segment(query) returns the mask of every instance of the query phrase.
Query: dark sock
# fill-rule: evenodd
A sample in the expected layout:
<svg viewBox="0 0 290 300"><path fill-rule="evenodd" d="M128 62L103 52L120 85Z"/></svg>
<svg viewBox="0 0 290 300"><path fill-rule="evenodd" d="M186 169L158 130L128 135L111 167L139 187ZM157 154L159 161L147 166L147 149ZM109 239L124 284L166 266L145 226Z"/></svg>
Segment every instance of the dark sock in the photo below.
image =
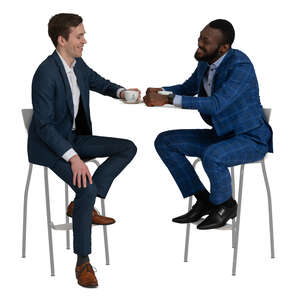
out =
<svg viewBox="0 0 290 300"><path fill-rule="evenodd" d="M225 202L224 202L219 205L225 206L230 208L231 207L235 206L236 203L232 197L230 197L230 199Z"/></svg>
<svg viewBox="0 0 290 300"><path fill-rule="evenodd" d="M195 198L199 201L204 202L209 202L209 199L210 193L205 189L202 190L196 193L194 193Z"/></svg>
<svg viewBox="0 0 290 300"><path fill-rule="evenodd" d="M82 256L78 255L77 258L77 266L79 266L88 261L89 261L89 257L87 256Z"/></svg>

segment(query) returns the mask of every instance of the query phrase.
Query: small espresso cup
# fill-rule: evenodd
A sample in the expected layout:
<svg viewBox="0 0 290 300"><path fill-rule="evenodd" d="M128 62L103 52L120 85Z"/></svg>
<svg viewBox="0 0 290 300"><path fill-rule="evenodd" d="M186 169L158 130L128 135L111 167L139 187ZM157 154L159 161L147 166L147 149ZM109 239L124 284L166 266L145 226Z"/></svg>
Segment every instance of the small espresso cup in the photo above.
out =
<svg viewBox="0 0 290 300"><path fill-rule="evenodd" d="M138 91L130 90L125 90L124 93L125 99L127 103L136 103L138 99L139 93Z"/></svg>

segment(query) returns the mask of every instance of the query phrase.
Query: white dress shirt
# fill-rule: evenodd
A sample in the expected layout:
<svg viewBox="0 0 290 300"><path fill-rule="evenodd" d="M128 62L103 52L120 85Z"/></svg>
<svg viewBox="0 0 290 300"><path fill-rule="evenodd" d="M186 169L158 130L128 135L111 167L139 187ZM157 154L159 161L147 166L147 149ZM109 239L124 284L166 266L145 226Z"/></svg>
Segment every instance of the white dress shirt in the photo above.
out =
<svg viewBox="0 0 290 300"><path fill-rule="evenodd" d="M57 52L63 64L68 79L72 94L74 113L74 117L72 130L75 130L75 119L77 115L79 107L80 97L80 91L79 87L77 83L77 79L73 69L76 63L75 59L72 64L72 67L69 67L69 66L59 53L60 52ZM65 152L61 157L67 161L73 156L77 154L73 148L71 148Z"/></svg>
<svg viewBox="0 0 290 300"><path fill-rule="evenodd" d="M67 75L72 94L74 113L74 117L72 130L76 129L75 119L77 115L79 107L80 99L80 91L79 87L77 83L77 79L73 69L76 63L76 60L73 61L72 66L73 67L69 67L69 66L59 53L60 52L57 52L63 64L65 71ZM73 148L71 148L65 152L62 156L62 158L68 162L70 158L77 154ZM120 98L120 95L124 88L119 88L117 91L117 98Z"/></svg>

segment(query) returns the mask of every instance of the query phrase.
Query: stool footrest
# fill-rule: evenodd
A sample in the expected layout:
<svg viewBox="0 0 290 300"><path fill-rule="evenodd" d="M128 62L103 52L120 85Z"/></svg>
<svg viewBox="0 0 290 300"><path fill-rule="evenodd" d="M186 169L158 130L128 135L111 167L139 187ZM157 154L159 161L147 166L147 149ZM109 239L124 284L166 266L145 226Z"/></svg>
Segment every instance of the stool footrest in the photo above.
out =
<svg viewBox="0 0 290 300"><path fill-rule="evenodd" d="M55 230L72 230L72 223L57 224L55 225L52 221L51 223L51 228ZM96 224L91 224L94 225Z"/></svg>
<svg viewBox="0 0 290 300"><path fill-rule="evenodd" d="M55 225L52 221L51 224L52 229L57 230L71 230L72 228L72 223L68 223L60 224Z"/></svg>

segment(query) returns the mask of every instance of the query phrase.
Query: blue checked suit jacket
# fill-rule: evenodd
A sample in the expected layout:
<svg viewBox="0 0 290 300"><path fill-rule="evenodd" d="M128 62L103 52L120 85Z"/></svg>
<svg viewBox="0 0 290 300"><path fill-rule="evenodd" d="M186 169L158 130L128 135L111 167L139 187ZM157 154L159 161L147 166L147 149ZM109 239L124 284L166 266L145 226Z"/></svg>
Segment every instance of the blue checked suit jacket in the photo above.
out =
<svg viewBox="0 0 290 300"><path fill-rule="evenodd" d="M48 56L39 66L34 75L32 83L32 94L33 116L28 135L28 157L30 162L46 166L53 166L56 161L69 149L73 147L71 144L72 130L74 114L73 103L71 90L64 67L56 51L52 55ZM74 69L80 91L80 105L83 117L81 122L82 128L82 134L88 135L92 135L92 126L90 114L89 99L89 91L91 90L109 96L116 98L117 91L121 86L115 84L105 79L88 67L84 61L80 58L76 58L76 62Z"/></svg>
<svg viewBox="0 0 290 300"><path fill-rule="evenodd" d="M175 94L182 96L182 107L186 109L195 109L199 111L205 122L214 127L216 133L220 136L232 133L237 135L254 129L266 123L259 97L259 89L257 80L253 65L247 56L241 51L234 49L230 49L216 71L212 88L212 96L208 97L201 97L201 89L202 81L208 65L207 62L199 62L196 69L189 79L182 84L164 87L165 90L171 91ZM269 151L272 152L272 138L269 142ZM196 97L192 96L199 95Z"/></svg>

